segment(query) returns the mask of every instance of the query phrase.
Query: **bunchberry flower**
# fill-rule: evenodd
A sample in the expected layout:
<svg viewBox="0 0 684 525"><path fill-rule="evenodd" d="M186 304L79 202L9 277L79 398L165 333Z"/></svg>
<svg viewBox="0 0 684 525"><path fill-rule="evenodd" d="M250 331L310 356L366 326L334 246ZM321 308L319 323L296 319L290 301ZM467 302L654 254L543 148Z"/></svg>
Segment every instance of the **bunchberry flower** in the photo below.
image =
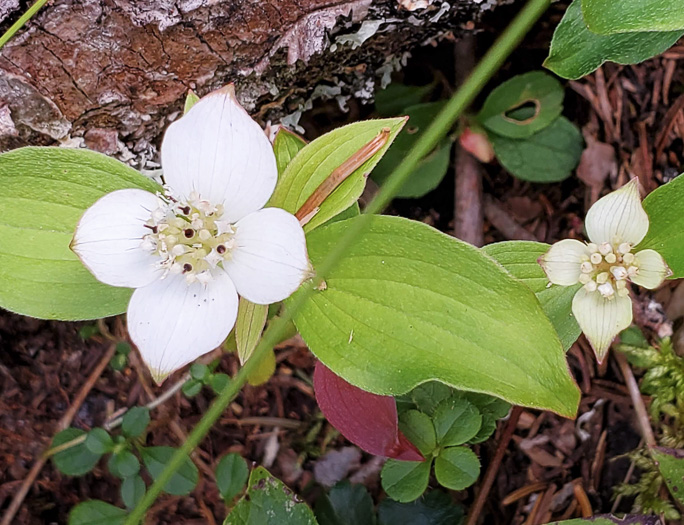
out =
<svg viewBox="0 0 684 525"><path fill-rule="evenodd" d="M628 287L628 281L648 289L653 289L659 286L671 272L660 254L650 248L632 254L632 249L646 236L649 226L649 219L641 203L636 177L619 189L598 200L588 211L585 221L585 229L591 242L585 243L572 239L566 239L554 244L539 260L551 283L556 285L567 286L579 283L584 284L573 297L572 310L574 315L593 348L599 362L603 360L615 336L632 323L632 305Z"/></svg>
<svg viewBox="0 0 684 525"><path fill-rule="evenodd" d="M134 288L127 315L129 333L156 381L160 382L172 372L220 345L235 324L239 295L254 303L269 304L283 300L295 291L311 272L303 229L293 215L279 208L263 208L276 186L277 170L273 150L264 132L239 104L230 85L203 98L183 117L169 126L161 146L162 165L165 183L164 191L156 194L137 189L118 190L102 197L85 212L78 225L72 243L72 249L98 280L113 286Z"/></svg>

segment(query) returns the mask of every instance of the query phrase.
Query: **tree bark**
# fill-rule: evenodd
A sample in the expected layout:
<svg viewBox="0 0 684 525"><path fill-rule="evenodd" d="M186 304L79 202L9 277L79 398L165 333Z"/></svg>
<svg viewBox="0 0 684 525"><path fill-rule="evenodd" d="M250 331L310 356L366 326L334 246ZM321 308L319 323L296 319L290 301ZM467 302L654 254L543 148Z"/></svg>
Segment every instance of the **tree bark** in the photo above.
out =
<svg viewBox="0 0 684 525"><path fill-rule="evenodd" d="M148 159L154 159L161 134L169 122L180 115L189 88L202 95L226 83L234 81L240 102L260 120L296 124L297 117L316 98L337 97L341 104L349 95L370 101L376 88L388 82L391 72L400 68L411 48L473 31L481 13L507 0L418 0L59 0L45 8L0 51L0 149L4 150L28 144L53 144L84 145L145 168ZM0 0L0 18L4 29L21 14L18 0Z"/></svg>

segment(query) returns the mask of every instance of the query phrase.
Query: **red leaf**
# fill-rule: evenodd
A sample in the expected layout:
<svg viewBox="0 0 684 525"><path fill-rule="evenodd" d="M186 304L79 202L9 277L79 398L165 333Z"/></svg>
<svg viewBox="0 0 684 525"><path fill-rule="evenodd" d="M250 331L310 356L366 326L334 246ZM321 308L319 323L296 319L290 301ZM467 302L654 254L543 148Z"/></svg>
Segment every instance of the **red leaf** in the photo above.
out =
<svg viewBox="0 0 684 525"><path fill-rule="evenodd" d="M318 361L314 373L314 388L318 404L327 420L345 437L365 451L375 455L408 461L424 461L423 457L415 446L399 431L396 405L393 397L372 394L350 384L335 374Z"/></svg>

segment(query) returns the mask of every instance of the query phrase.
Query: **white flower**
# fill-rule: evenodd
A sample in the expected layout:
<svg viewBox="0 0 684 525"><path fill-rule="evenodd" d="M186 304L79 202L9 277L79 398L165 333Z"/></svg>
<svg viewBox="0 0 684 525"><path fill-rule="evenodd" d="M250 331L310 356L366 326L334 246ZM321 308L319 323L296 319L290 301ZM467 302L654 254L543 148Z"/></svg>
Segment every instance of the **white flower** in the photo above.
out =
<svg viewBox="0 0 684 525"><path fill-rule="evenodd" d="M138 189L119 190L104 196L85 212L78 225L72 243L72 249L98 280L113 286L135 288L128 309L128 331L156 381L160 382L171 373L221 344L235 324L239 295L256 304L269 304L283 300L295 291L311 273L303 230L295 216L279 208L263 208L274 190L277 179L276 161L271 145L264 133L237 102L232 85L203 97L185 116L168 127L160 150L167 191L157 195Z"/></svg>
<svg viewBox="0 0 684 525"><path fill-rule="evenodd" d="M657 288L670 273L669 269L660 254L650 248L633 254L631 249L645 237L649 227L649 219L641 204L637 178L620 188L600 199L589 209L585 221L586 232L591 242L587 244L571 239L563 240L555 244L539 260L551 283L564 286L580 283L584 285L573 298L572 311L582 329L592 346L599 362L603 360L615 336L632 323L632 307L627 281L649 289Z"/></svg>

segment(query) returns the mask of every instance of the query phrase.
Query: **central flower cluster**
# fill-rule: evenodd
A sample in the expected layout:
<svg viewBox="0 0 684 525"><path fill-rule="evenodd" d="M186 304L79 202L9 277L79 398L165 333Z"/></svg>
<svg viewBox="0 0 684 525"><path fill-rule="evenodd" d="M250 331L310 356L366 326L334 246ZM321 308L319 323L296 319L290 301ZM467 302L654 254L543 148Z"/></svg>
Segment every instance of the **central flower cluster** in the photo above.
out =
<svg viewBox="0 0 684 525"><path fill-rule="evenodd" d="M587 254L581 258L581 272L579 280L588 292L598 291L604 298L612 298L616 294L621 297L627 296L629 292L627 288L627 279L636 276L639 270L638 260L631 251L632 247L629 243L622 243L617 246L605 242L599 245L592 243L587 244Z"/></svg>
<svg viewBox="0 0 684 525"><path fill-rule="evenodd" d="M158 195L161 202L159 207L151 212L151 218L144 224L151 232L143 237L142 248L147 251L158 255L161 259L159 265L166 273L183 274L188 283L199 282L206 283L212 280L212 271L228 257L234 244L234 228L228 221L222 220L224 209L222 204L215 205L201 198L196 192L191 193L187 201L179 201L168 191L163 195Z"/></svg>

